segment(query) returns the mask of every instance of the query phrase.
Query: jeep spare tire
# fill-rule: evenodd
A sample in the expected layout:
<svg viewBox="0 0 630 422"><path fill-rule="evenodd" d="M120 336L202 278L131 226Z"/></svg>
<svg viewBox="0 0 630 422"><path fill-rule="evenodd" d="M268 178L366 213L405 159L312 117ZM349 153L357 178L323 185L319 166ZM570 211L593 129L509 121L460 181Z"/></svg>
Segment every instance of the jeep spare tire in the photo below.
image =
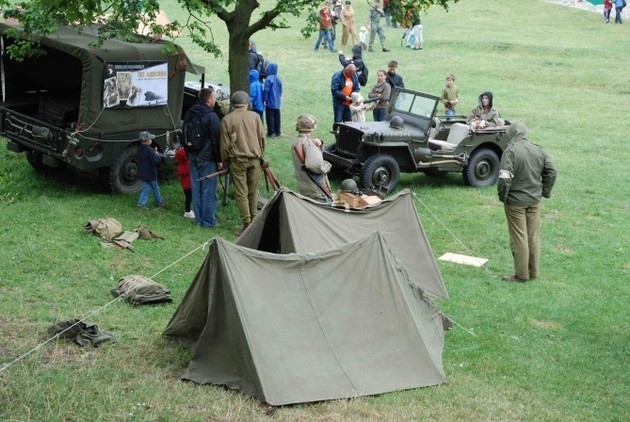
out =
<svg viewBox="0 0 630 422"><path fill-rule="evenodd" d="M142 183L138 178L137 156L138 150L138 145L133 145L126 148L119 156L114 164L110 169L109 181L112 192L124 194L133 194L140 191Z"/></svg>
<svg viewBox="0 0 630 422"><path fill-rule="evenodd" d="M362 167L359 176L360 188L367 189L373 187L378 187L391 193L397 185L400 177L400 168L395 158L387 154L376 154L367 158Z"/></svg>
<svg viewBox="0 0 630 422"><path fill-rule="evenodd" d="M492 186L496 181L498 177L500 164L500 159L496 152L488 148L479 148L472 152L468 159L468 163L463 170L463 177L466 184L473 187L483 187Z"/></svg>

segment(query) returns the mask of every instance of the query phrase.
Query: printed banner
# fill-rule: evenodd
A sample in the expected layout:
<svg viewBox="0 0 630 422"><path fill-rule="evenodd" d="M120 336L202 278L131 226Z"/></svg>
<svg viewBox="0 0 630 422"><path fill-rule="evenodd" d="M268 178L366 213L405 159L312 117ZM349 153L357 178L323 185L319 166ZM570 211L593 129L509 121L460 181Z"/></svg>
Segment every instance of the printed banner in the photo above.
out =
<svg viewBox="0 0 630 422"><path fill-rule="evenodd" d="M168 65L166 61L149 61L145 62L125 62L107 63L104 77L103 94L103 108L156 107L166 105L168 101Z"/></svg>

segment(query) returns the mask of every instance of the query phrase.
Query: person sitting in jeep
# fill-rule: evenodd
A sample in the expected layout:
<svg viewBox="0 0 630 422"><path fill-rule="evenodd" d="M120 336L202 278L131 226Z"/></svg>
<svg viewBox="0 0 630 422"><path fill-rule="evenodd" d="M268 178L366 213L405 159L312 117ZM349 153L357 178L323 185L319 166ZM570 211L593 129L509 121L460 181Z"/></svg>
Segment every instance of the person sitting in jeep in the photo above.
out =
<svg viewBox="0 0 630 422"><path fill-rule="evenodd" d="M499 115L498 111L493 106L493 95L490 91L486 91L479 96L478 100L478 104L469 114L466 121L470 126L471 131L475 131L478 129L482 129L489 127L501 126L503 122Z"/></svg>

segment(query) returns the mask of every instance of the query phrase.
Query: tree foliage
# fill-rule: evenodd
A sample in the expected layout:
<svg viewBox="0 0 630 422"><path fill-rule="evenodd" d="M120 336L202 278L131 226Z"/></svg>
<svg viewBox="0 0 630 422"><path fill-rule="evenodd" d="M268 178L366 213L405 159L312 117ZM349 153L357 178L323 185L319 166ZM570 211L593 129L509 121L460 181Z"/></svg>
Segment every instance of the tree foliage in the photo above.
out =
<svg viewBox="0 0 630 422"><path fill-rule="evenodd" d="M224 22L229 33L228 50L228 67L232 91L248 89L248 41L256 32L266 29L276 30L290 28L285 16L307 14L307 24L300 32L308 38L317 28L317 11L323 0L287 0L267 1L263 7L257 0L177 0L181 7L188 12L186 21L160 24L156 21L160 10L159 0L84 0L78 1L56 0L25 0L15 3L9 0L0 0L5 17L19 20L24 36L19 39L17 32L7 34L18 40L6 51L13 59L23 59L31 55L42 53L36 48L38 38L54 33L56 27L62 25L82 25L96 23L104 24L101 39L114 38L137 41L136 33L138 27L144 28L149 35L176 40L184 32L208 53L218 56L224 54L215 42L209 18L216 16ZM412 3L398 1L401 11L410 8L425 10L435 5L448 9L448 4L459 0L418 0Z"/></svg>

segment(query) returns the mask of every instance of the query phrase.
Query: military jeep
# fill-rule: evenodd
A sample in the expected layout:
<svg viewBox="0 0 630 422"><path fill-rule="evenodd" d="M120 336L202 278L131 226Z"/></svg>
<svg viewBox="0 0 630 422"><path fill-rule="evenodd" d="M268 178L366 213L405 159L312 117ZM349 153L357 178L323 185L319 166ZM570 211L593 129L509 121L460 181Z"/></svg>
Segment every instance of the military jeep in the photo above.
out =
<svg viewBox="0 0 630 422"><path fill-rule="evenodd" d="M111 39L96 47L101 26L93 25L80 28L61 27L54 33L40 40L40 48L46 53L20 61L13 60L2 50L2 78L0 104L0 134L8 139L7 149L16 152L24 152L29 163L36 169L72 167L84 171L96 170L116 193L131 193L139 191L141 183L137 178L136 154L139 145L138 136L140 131L147 130L156 135L155 146L162 152L176 147L179 143L182 114L197 101L198 86L185 86L186 72L203 75L203 68L193 65L179 47L175 46L171 53L165 50L166 42L152 40L137 34L137 43ZM0 22L0 35L6 48L15 41L6 34L20 28Z"/></svg>
<svg viewBox="0 0 630 422"><path fill-rule="evenodd" d="M464 182L469 186L482 187L494 185L498 177L500 158L508 141L502 136L507 129L507 125L471 132L463 116L436 116L439 98L432 95L405 89L394 89L386 120L381 122L346 122L333 124L335 143L324 150L324 158L332 164L334 169L353 175L359 175L359 186L365 189L376 188L390 193L397 185L401 172L422 172L428 176L437 176L450 172L462 172Z"/></svg>

